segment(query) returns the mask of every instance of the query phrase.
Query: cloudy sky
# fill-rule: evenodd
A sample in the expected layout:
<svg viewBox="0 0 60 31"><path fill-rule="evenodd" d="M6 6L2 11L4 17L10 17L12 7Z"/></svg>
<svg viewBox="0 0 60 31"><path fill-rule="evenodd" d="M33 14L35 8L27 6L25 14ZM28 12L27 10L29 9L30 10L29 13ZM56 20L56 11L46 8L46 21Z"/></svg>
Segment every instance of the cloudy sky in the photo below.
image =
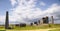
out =
<svg viewBox="0 0 60 31"><path fill-rule="evenodd" d="M28 23L33 22L38 20L42 18L43 17L48 16L49 17L54 16L54 21L55 19L56 23L60 23L60 0L0 0L0 24L4 24L5 20L5 17L6 11L9 11L9 22L12 23L23 23L21 22Z"/></svg>

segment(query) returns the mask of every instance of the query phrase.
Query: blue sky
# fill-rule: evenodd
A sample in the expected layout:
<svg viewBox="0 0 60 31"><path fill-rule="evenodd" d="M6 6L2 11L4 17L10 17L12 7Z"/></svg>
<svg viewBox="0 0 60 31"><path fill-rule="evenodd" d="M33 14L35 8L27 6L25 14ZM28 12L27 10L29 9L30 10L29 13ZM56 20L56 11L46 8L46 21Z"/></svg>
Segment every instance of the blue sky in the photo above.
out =
<svg viewBox="0 0 60 31"><path fill-rule="evenodd" d="M8 9L12 8L11 4L9 0L0 0L0 15L5 15L6 10L10 10Z"/></svg>
<svg viewBox="0 0 60 31"><path fill-rule="evenodd" d="M8 11L9 11L9 17L10 15L9 20L11 22L15 22L19 20L21 20L18 22L22 21L20 22L26 22L30 20L33 20L38 18L41 17L39 18L46 16L46 15L50 16L52 14L56 16L57 17L59 16L55 15L56 11L58 12L59 12L60 7L59 9L60 5L60 0L0 0L0 17L3 17L1 18L0 18L1 22L4 18L5 20L5 12ZM29 20L25 19L28 18ZM23 21L26 20L27 20L27 21ZM55 9L56 7L56 10ZM49 10L50 9L52 10ZM50 11L50 12L49 13L49 11ZM55 11L55 12L54 13L54 11ZM44 12L44 13L43 14L43 12ZM42 13L42 14L41 15L41 13ZM47 13L48 13L48 14L47 15ZM12 20L12 18L13 18L13 19Z"/></svg>
<svg viewBox="0 0 60 31"><path fill-rule="evenodd" d="M37 0L36 7L38 7L42 9L43 10L44 10L50 6L52 4L56 3L60 5L60 1L58 0ZM0 0L0 15L4 15L6 10L8 10L8 11L12 8L13 8L11 4L10 0ZM45 6L41 6L38 4L42 1L46 4L48 5ZM3 12L3 13L2 14L2 12Z"/></svg>
<svg viewBox="0 0 60 31"><path fill-rule="evenodd" d="M36 7L38 7L42 9L43 10L45 10L47 8L52 4L56 3L60 5L60 1L58 0L37 0ZM0 0L0 14L3 15L4 15L6 10L8 10L9 11L12 7L10 0ZM38 4L42 1L46 4L48 5L45 6L40 6L40 4ZM3 12L3 13L2 14L2 12Z"/></svg>
<svg viewBox="0 0 60 31"><path fill-rule="evenodd" d="M59 0L38 0L38 2L39 2L43 1L46 5L47 6L39 6L39 4L37 3L38 6L36 7L39 7L44 10L50 6L51 5L55 3L60 4Z"/></svg>

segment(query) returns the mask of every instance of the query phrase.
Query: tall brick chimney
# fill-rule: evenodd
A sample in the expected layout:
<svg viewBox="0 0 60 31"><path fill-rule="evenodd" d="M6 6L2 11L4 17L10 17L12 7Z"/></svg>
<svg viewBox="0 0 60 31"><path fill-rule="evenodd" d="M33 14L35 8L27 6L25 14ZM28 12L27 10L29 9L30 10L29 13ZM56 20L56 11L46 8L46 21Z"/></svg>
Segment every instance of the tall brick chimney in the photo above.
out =
<svg viewBox="0 0 60 31"><path fill-rule="evenodd" d="M5 25L5 29L8 29L9 25L9 22L8 11L6 11L6 16Z"/></svg>

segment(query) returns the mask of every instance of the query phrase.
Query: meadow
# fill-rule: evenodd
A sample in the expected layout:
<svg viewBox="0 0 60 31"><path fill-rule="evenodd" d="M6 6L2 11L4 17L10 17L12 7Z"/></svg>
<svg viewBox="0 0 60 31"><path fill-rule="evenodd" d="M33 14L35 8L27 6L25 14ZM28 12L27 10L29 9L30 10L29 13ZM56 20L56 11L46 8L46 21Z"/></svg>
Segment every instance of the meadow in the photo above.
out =
<svg viewBox="0 0 60 31"><path fill-rule="evenodd" d="M51 31L60 31L60 29L54 29L52 30L48 30Z"/></svg>
<svg viewBox="0 0 60 31"><path fill-rule="evenodd" d="M11 26L14 28L12 29L7 29L5 30L4 26L0 26L0 31L12 30L32 30L43 29L55 28L56 28L54 31L56 30L59 31L60 29L56 29L59 28L60 28L60 24L44 24L46 25L42 24L44 25L37 25L39 26L35 25L37 26L32 26L28 25L25 27L15 26ZM48 30L51 31L53 30Z"/></svg>

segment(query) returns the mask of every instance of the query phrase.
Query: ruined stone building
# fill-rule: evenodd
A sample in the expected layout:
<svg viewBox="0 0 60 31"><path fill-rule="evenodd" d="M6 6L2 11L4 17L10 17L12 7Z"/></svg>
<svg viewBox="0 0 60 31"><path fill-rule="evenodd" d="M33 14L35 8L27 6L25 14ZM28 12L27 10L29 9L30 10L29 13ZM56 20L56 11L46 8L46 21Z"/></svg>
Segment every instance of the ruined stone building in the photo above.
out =
<svg viewBox="0 0 60 31"><path fill-rule="evenodd" d="M40 20L40 24L49 24L49 17L47 16L45 17L44 17ZM51 24L54 24L54 20L52 15L51 18Z"/></svg>

